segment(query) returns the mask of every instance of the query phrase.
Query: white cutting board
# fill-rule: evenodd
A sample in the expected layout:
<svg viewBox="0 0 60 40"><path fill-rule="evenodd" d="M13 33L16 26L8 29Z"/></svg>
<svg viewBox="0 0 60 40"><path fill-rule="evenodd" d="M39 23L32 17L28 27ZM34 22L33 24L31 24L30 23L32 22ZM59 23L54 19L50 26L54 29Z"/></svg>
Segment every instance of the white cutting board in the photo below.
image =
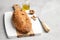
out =
<svg viewBox="0 0 60 40"><path fill-rule="evenodd" d="M4 16L4 20L6 33L9 39L10 38L17 37L16 29L14 28L13 27L12 22L11 24L11 19L13 12L5 12ZM30 14L27 15L30 17L32 23L32 27L34 34L37 34L35 35L40 34L41 34L43 30L42 31L42 27L39 20L38 19L37 17L35 21L32 19L31 18L32 15L28 15ZM25 11L28 13L30 11Z"/></svg>

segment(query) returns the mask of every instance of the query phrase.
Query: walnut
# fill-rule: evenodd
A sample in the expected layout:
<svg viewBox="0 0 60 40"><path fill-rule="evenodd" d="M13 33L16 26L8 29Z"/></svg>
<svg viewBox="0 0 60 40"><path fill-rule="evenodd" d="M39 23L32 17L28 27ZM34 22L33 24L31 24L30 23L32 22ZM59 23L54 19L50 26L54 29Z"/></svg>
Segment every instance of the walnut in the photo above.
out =
<svg viewBox="0 0 60 40"><path fill-rule="evenodd" d="M32 16L34 14L34 10L31 10L29 11Z"/></svg>
<svg viewBox="0 0 60 40"><path fill-rule="evenodd" d="M36 16L33 15L31 18L35 21L36 20Z"/></svg>

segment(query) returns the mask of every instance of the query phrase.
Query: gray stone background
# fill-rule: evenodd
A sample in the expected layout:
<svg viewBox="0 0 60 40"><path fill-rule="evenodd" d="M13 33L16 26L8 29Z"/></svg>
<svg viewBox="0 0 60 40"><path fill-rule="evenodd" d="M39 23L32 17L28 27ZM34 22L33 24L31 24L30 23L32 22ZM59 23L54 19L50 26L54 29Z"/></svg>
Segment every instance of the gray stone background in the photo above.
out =
<svg viewBox="0 0 60 40"><path fill-rule="evenodd" d="M7 39L5 34L3 22L3 14L8 11L12 11L12 8L11 8L13 4L17 3L20 4L20 1L23 1L21 0L0 0L0 40L60 40L60 0L30 0L31 5L33 6L37 6L40 10L40 14L44 20L47 24L47 26L48 24L51 30L49 33L42 33L42 34L38 36L28 37L23 37L25 38L21 37L23 38L17 38ZM39 14L38 16L40 17Z"/></svg>

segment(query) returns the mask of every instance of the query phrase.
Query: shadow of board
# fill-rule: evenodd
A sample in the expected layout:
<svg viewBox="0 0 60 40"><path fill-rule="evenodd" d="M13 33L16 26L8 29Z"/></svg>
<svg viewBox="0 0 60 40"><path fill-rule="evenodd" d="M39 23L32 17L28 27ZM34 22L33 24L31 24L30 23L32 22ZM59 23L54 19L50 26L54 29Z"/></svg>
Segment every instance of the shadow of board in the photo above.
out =
<svg viewBox="0 0 60 40"><path fill-rule="evenodd" d="M3 13L3 26L6 37L7 39L8 37L8 36L6 32L5 25L5 20L4 22L5 16Z"/></svg>

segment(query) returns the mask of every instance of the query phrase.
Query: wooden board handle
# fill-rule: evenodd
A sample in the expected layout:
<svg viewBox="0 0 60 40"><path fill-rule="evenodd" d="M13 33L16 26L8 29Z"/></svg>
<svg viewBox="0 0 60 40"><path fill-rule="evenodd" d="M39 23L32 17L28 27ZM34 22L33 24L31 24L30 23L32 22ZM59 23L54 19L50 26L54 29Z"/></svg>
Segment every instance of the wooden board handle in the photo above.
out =
<svg viewBox="0 0 60 40"><path fill-rule="evenodd" d="M41 21L41 24L45 32L49 32L50 30L50 29L46 23Z"/></svg>

